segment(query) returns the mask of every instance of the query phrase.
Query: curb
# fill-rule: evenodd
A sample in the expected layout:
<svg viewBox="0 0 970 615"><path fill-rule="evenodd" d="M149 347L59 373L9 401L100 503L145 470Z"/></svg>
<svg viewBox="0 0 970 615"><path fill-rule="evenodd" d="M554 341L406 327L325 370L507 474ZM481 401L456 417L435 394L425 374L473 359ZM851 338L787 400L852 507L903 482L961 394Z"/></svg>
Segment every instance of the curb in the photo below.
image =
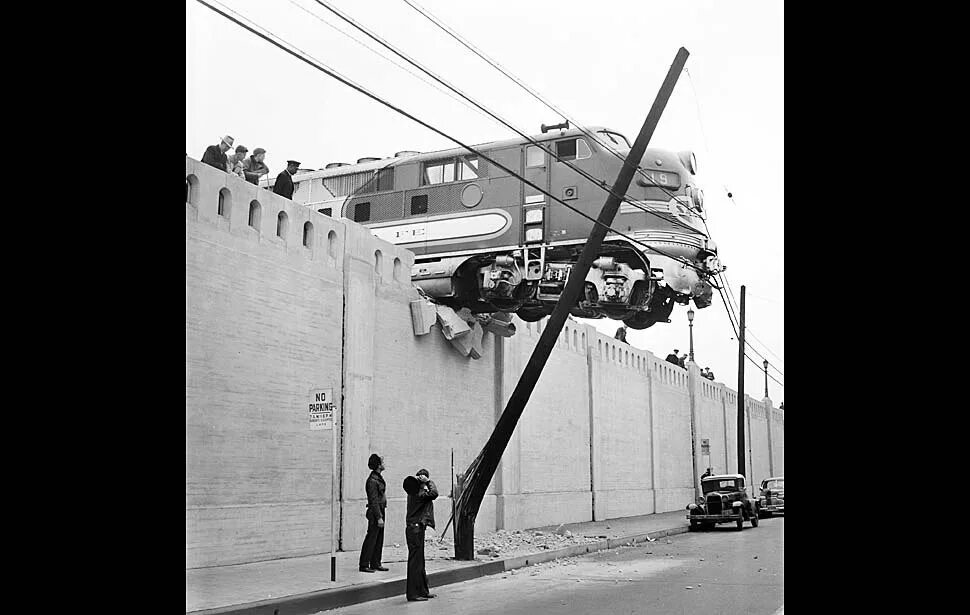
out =
<svg viewBox="0 0 970 615"><path fill-rule="evenodd" d="M318 591L237 605L187 612L186 615L309 615L317 612L406 594L406 577L390 580ZM504 572L565 557L570 557L615 548L688 532L688 526L627 535L587 544L540 552L491 561L427 574L429 585L436 588L446 585Z"/></svg>

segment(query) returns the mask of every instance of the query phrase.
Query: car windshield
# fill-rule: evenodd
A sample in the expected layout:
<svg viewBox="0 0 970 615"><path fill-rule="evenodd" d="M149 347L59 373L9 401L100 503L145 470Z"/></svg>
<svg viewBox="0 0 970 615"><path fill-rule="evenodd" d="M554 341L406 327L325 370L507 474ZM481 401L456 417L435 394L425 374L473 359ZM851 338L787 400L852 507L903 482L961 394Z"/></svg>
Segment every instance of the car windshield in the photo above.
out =
<svg viewBox="0 0 970 615"><path fill-rule="evenodd" d="M734 491L742 489L738 485L738 479L722 479L718 480L706 480L702 482L702 489L705 494L715 491Z"/></svg>
<svg viewBox="0 0 970 615"><path fill-rule="evenodd" d="M773 480L767 481L763 488L767 490L767 489L776 490L784 490L784 479L780 479L778 480Z"/></svg>

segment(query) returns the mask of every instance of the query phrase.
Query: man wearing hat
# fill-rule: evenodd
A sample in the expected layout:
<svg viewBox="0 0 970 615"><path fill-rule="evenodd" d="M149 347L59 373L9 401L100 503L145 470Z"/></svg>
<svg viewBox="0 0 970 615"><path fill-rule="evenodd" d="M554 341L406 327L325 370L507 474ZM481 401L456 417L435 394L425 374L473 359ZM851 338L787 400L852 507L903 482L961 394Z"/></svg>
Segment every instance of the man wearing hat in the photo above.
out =
<svg viewBox="0 0 970 615"><path fill-rule="evenodd" d="M233 146L233 137L226 135L221 140L219 144L210 146L206 149L202 158L202 162L225 172L228 167L228 159L225 153Z"/></svg>
<svg viewBox="0 0 970 615"><path fill-rule="evenodd" d="M665 360L675 365L680 365L680 361L678 355L678 349L674 349L672 353L668 354Z"/></svg>
<svg viewBox="0 0 970 615"><path fill-rule="evenodd" d="M437 594L431 594L425 569L424 546L426 525L435 528L433 502L438 496L437 488L430 479L428 470L420 469L415 476L409 476L404 479L403 488L408 493L406 520L406 540L408 547L406 594L408 601L425 601L430 598L435 598Z"/></svg>
<svg viewBox="0 0 970 615"><path fill-rule="evenodd" d="M268 166L263 162L265 157L265 149L258 147L253 150L253 154L243 162L243 170L245 175L245 179L249 182L257 185L260 177L269 173Z"/></svg>
<svg viewBox="0 0 970 615"><path fill-rule="evenodd" d="M286 169L279 174L274 185L273 192L286 198L292 198L294 190L294 185L292 181L292 177L299 168L300 162L292 160L288 160Z"/></svg>
<svg viewBox="0 0 970 615"><path fill-rule="evenodd" d="M227 172L238 176L245 179L243 168L243 162L249 149L242 145L240 145L235 147L235 153L228 157Z"/></svg>

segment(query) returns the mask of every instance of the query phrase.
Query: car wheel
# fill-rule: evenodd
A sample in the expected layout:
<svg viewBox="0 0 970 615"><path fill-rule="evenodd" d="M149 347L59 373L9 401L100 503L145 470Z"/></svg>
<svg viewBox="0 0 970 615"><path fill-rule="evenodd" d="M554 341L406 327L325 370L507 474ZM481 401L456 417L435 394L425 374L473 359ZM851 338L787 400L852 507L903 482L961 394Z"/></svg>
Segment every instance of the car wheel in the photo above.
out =
<svg viewBox="0 0 970 615"><path fill-rule="evenodd" d="M699 524L699 522L695 520L690 520L690 530L695 532L698 528Z"/></svg>

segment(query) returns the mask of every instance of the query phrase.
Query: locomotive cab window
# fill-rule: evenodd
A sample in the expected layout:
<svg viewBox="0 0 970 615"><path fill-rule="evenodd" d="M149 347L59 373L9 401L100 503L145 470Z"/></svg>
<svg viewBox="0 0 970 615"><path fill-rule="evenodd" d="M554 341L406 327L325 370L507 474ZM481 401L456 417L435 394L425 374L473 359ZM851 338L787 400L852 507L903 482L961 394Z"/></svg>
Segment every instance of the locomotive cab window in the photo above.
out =
<svg viewBox="0 0 970 615"><path fill-rule="evenodd" d="M459 165L458 180L464 180L475 179L480 177L479 170L479 160L477 156L471 155L469 156L463 156L459 158Z"/></svg>
<svg viewBox="0 0 970 615"><path fill-rule="evenodd" d="M584 139L578 138L556 141L556 152L557 156L560 160L565 161L590 158L592 154L588 145Z"/></svg>
<svg viewBox="0 0 970 615"><path fill-rule="evenodd" d="M433 161L425 163L423 171L421 185L431 185L455 181L455 163L454 159L440 161Z"/></svg>
<svg viewBox="0 0 970 615"><path fill-rule="evenodd" d="M538 147L530 144L526 149L527 167L539 167L544 166L544 151Z"/></svg>

